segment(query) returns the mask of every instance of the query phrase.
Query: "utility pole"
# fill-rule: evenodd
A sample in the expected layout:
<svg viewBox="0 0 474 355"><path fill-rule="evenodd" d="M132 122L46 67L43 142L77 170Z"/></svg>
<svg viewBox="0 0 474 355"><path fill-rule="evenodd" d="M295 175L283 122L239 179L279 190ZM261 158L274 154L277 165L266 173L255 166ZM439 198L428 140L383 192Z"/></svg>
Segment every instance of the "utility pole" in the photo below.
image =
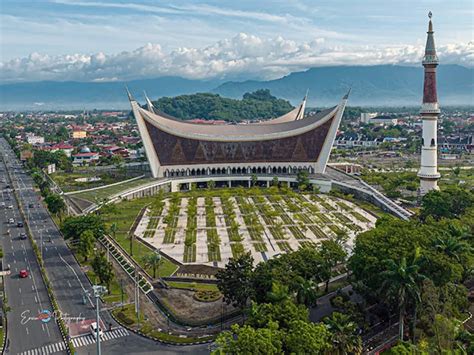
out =
<svg viewBox="0 0 474 355"><path fill-rule="evenodd" d="M106 292L107 292L107 289L103 286L97 285L93 285L93 288L94 296L96 300L96 337L97 355L101 355L100 334L100 327L99 308L99 300L100 296Z"/></svg>
<svg viewBox="0 0 474 355"><path fill-rule="evenodd" d="M139 327L139 299L138 274L138 268L136 265L135 270L135 310L137 318L137 323Z"/></svg>

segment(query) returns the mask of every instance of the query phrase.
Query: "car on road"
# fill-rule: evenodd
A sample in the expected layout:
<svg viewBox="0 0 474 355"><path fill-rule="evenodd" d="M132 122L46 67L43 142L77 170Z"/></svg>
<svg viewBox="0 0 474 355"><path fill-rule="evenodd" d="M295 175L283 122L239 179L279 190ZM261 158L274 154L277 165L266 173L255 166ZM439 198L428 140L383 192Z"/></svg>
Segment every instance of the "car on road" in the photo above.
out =
<svg viewBox="0 0 474 355"><path fill-rule="evenodd" d="M9 205L8 208L9 209L13 209L13 205Z"/></svg>
<svg viewBox="0 0 474 355"><path fill-rule="evenodd" d="M32 203L31 202L28 206L28 208L34 208L34 204Z"/></svg>
<svg viewBox="0 0 474 355"><path fill-rule="evenodd" d="M10 224L14 224L15 222L13 218L9 218L8 223Z"/></svg>
<svg viewBox="0 0 474 355"><path fill-rule="evenodd" d="M90 331L94 338L96 339L97 337L97 322L94 322L90 324ZM99 335L102 339L103 333L103 332L99 325Z"/></svg>
<svg viewBox="0 0 474 355"><path fill-rule="evenodd" d="M19 276L21 278L27 278L29 274L28 271L29 270L23 269L21 271L20 269Z"/></svg>
<svg viewBox="0 0 474 355"><path fill-rule="evenodd" d="M22 232L21 234L20 232L19 239L22 240L26 240L27 238L27 237L26 233Z"/></svg>
<svg viewBox="0 0 474 355"><path fill-rule="evenodd" d="M17 227L21 228L25 225L22 224L24 223L20 221L18 222L17 223Z"/></svg>

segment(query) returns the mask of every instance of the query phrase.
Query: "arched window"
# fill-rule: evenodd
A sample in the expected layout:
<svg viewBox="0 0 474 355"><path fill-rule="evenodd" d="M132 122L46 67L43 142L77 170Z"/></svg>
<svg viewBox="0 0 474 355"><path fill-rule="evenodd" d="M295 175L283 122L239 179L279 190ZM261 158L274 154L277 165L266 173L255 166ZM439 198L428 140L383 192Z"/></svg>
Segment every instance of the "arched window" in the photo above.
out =
<svg viewBox="0 0 474 355"><path fill-rule="evenodd" d="M435 140L433 137L431 140L431 146L435 146Z"/></svg>
<svg viewBox="0 0 474 355"><path fill-rule="evenodd" d="M424 139L423 137L421 141L422 145L423 147L424 145Z"/></svg>

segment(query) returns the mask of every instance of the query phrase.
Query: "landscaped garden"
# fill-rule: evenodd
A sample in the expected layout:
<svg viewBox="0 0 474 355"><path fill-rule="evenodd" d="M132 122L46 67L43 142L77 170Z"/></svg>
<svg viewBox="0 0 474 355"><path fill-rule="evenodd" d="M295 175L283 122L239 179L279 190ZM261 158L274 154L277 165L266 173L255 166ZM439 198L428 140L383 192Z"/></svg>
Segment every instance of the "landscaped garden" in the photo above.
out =
<svg viewBox="0 0 474 355"><path fill-rule="evenodd" d="M144 185L154 180L150 178L141 178L135 180L129 181L125 181L116 185L108 186L104 186L103 188L97 189L90 191L86 191L71 195L91 202L95 202L110 198L112 196L125 191L139 186Z"/></svg>
<svg viewBox="0 0 474 355"><path fill-rule="evenodd" d="M250 250L256 261L266 260L278 254L298 249L305 245L314 246L326 239L343 238L349 250L355 235L373 227L377 218L352 202L330 195L315 194L310 192L298 193L286 188L255 188L248 189L239 188L229 189L196 189L189 192L173 193L134 201L143 201L142 206L152 203L159 204L162 208L147 208L135 232L137 237L177 261L188 264L207 264L221 267L232 257L237 257Z"/></svg>

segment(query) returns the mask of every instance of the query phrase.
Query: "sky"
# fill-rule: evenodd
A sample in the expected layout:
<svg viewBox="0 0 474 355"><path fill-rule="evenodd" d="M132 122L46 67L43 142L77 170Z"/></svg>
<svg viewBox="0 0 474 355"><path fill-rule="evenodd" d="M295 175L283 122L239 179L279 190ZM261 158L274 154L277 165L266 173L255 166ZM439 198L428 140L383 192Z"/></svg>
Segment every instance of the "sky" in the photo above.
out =
<svg viewBox="0 0 474 355"><path fill-rule="evenodd" d="M470 67L474 66L474 2L470 0L273 0L206 1L98 0L0 0L0 81L5 82L20 82L44 80L114 81L165 76L179 76L192 79L272 79L316 66L393 64L420 65L427 29L428 11L432 10L436 44L441 63L461 64Z"/></svg>

